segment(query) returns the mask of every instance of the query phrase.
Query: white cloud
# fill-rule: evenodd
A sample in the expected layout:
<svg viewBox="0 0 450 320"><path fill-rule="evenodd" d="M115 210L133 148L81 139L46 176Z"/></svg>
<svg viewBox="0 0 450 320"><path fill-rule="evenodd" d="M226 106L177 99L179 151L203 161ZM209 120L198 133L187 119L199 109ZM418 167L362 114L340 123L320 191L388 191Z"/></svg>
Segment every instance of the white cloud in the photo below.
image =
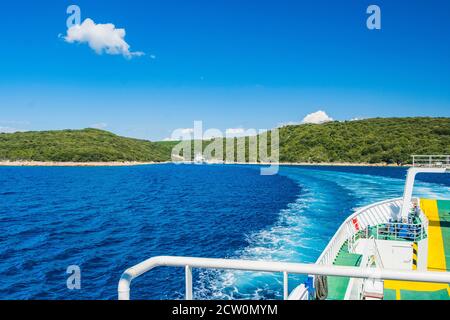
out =
<svg viewBox="0 0 450 320"><path fill-rule="evenodd" d="M22 132L26 131L23 128L28 126L31 124L29 121L13 120L0 120L0 133L9 133ZM18 128L22 128L23 129L21 129Z"/></svg>
<svg viewBox="0 0 450 320"><path fill-rule="evenodd" d="M174 130L171 136L171 137L166 138L162 141L172 141L189 140L193 139L194 128L180 128L175 130Z"/></svg>
<svg viewBox="0 0 450 320"><path fill-rule="evenodd" d="M207 129L203 134L202 140L209 140L214 139L223 138L223 134L220 130L216 129Z"/></svg>
<svg viewBox="0 0 450 320"><path fill-rule="evenodd" d="M135 57L144 55L143 52L130 52L130 45L125 40L126 33L125 29L115 27L115 25L110 23L106 24L96 24L92 19L86 18L81 25L74 25L67 30L67 34L64 38L67 43L87 43L91 49L92 49L98 54L106 53L112 55L122 55L128 59Z"/></svg>
<svg viewBox="0 0 450 320"><path fill-rule="evenodd" d="M99 129L101 130L106 128L107 126L107 124L102 122L103 123L97 123L90 126L90 128Z"/></svg>
<svg viewBox="0 0 450 320"><path fill-rule="evenodd" d="M279 123L277 126L277 128L281 128L287 126L297 125L301 124L298 122L291 121L287 122Z"/></svg>
<svg viewBox="0 0 450 320"><path fill-rule="evenodd" d="M304 118L301 122L293 121L283 122L278 124L276 128L279 128L287 126L293 126L303 124L319 124L327 122L334 121L333 119L326 114L326 112L319 110L319 111L309 114L306 116Z"/></svg>
<svg viewBox="0 0 450 320"><path fill-rule="evenodd" d="M20 132L24 130L22 130L10 127L0 126L0 133L11 133Z"/></svg>
<svg viewBox="0 0 450 320"><path fill-rule="evenodd" d="M303 119L302 123L307 124L320 124L328 122L333 121L333 119L327 115L324 111L319 110L319 111L309 114Z"/></svg>
<svg viewBox="0 0 450 320"><path fill-rule="evenodd" d="M229 128L225 130L225 134L217 129L209 129L202 133L202 139L206 140L210 140L216 138L224 138L243 137L254 136L258 134L257 130L253 129L235 128ZM174 130L171 136L164 139L162 141L171 141L190 140L194 139L194 128L180 128L175 130ZM263 131L258 132L262 133Z"/></svg>
<svg viewBox="0 0 450 320"><path fill-rule="evenodd" d="M230 128L226 129L226 136L231 137L242 136L245 132L246 131L242 128Z"/></svg>
<svg viewBox="0 0 450 320"><path fill-rule="evenodd" d="M182 129L178 129L181 134L186 135L190 135L194 133L194 129L192 128L180 128Z"/></svg>
<svg viewBox="0 0 450 320"><path fill-rule="evenodd" d="M243 137L254 136L258 134L258 132L254 129L233 128L228 128L227 130L226 128L225 134L227 138L238 137ZM259 132L262 133L262 131Z"/></svg>

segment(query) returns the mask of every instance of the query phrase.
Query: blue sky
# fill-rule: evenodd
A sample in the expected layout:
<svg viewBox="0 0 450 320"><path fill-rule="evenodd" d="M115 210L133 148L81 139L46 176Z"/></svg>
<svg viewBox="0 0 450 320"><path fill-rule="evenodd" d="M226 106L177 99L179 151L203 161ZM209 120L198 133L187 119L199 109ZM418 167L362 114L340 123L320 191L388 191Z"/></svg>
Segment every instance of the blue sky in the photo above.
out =
<svg viewBox="0 0 450 320"><path fill-rule="evenodd" d="M83 128L96 125L122 135L157 140L169 137L173 129L192 127L194 120L202 120L206 128L272 128L282 123L302 121L305 115L321 109L336 120L382 116L450 116L450 2L445 0L389 1L374 0L316 1L245 0L71 1L56 0L52 1L10 1L2 3L0 19L2 34L2 49L0 55L0 130L33 130ZM96 23L111 23L126 30L126 39L131 51L143 51L145 56L128 59L120 55L98 54L86 44L67 43L61 35L66 35L66 9L71 3L80 6L82 21L89 17ZM382 30L366 29L366 8L371 4L379 4L382 14Z"/></svg>

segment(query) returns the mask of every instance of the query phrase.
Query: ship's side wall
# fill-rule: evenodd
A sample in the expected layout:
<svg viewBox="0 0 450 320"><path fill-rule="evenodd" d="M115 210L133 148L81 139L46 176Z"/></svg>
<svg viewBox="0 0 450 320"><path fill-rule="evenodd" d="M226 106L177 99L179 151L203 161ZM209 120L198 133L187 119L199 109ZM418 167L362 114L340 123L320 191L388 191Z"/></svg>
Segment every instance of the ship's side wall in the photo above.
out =
<svg viewBox="0 0 450 320"><path fill-rule="evenodd" d="M375 203L362 208L358 210L347 218L337 231L315 263L321 264L332 265L339 251L346 241L353 242L359 232L365 229L369 226L374 226L385 223L388 223L390 219L397 217L402 205L402 198L396 198Z"/></svg>

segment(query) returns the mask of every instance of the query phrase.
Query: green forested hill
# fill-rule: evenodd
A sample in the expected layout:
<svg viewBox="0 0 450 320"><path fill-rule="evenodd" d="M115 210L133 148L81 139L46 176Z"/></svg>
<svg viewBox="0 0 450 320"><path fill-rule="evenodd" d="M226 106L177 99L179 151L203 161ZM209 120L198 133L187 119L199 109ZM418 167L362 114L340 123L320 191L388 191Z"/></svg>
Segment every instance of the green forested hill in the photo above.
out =
<svg viewBox="0 0 450 320"><path fill-rule="evenodd" d="M280 129L280 161L285 162L348 162L371 163L394 163L403 164L411 161L410 154L450 154L450 118L374 118L359 121L333 122L317 125L307 125L287 126Z"/></svg>
<svg viewBox="0 0 450 320"><path fill-rule="evenodd" d="M0 134L0 160L11 160L56 161L65 162L69 161L82 162L92 162L97 161L101 162L118 161L166 161L170 160L170 148L163 144L152 143L148 141L121 137L106 131L94 129L86 129L82 130L43 131L37 132L21 132L9 134Z"/></svg>
<svg viewBox="0 0 450 320"><path fill-rule="evenodd" d="M365 163L390 163L405 164L409 162L411 154L450 154L450 118L376 118L356 121L333 122L317 125L308 124L287 126L280 128L280 162L342 162ZM105 131L94 129L49 131L35 132L22 132L10 134L0 134L0 160L68 161L90 162L95 161L170 161L171 149L177 142L155 142L121 137Z"/></svg>
<svg viewBox="0 0 450 320"><path fill-rule="evenodd" d="M280 162L287 163L321 163L325 162L336 163L368 163L407 164L412 162L411 154L450 154L450 118L423 118L377 118L354 121L347 121L341 122L337 121L321 124L306 124L285 126L279 129L280 139ZM252 141L247 138L246 146Z"/></svg>

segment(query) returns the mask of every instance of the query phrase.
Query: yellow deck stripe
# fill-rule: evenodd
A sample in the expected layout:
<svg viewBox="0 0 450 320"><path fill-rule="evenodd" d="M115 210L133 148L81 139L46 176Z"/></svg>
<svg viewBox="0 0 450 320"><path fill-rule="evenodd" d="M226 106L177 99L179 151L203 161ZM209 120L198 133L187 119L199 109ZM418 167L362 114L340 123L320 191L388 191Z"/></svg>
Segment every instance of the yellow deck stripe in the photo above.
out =
<svg viewBox="0 0 450 320"><path fill-rule="evenodd" d="M447 289L450 295L449 284L431 283L415 282L403 281L389 280L385 280L384 283L384 289L391 289L396 291L398 298L401 290L418 291L429 292L438 291L443 289Z"/></svg>
<svg viewBox="0 0 450 320"><path fill-rule="evenodd" d="M446 271L446 260L443 239L438 210L437 201L433 200L421 199L420 207L423 210L429 221L428 234L428 270L433 271ZM401 281L385 280L383 286L387 289L395 290L397 300L401 300L401 290L418 291L436 291L446 289L450 297L450 288L449 284L441 284L429 283L413 282Z"/></svg>
<svg viewBox="0 0 450 320"><path fill-rule="evenodd" d="M445 254L444 245L437 204L436 200L421 199L420 204L421 207L427 217L429 221L428 234L428 269L435 271L446 271L446 261Z"/></svg>

